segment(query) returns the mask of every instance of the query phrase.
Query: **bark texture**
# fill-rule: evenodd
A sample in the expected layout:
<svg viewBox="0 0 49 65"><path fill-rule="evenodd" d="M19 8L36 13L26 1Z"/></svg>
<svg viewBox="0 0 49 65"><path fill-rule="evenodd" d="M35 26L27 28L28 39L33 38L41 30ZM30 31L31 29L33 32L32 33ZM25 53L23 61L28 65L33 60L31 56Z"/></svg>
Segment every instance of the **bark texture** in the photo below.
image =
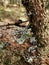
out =
<svg viewBox="0 0 49 65"><path fill-rule="evenodd" d="M44 19L45 7L45 0L22 0L23 5L26 7L28 14L30 13L32 14L28 16L30 16L30 20L32 31L33 31L35 36L37 40L38 45L41 46L42 45L43 46L47 43L46 38L45 36L44 38L44 31L45 33L44 26Z"/></svg>

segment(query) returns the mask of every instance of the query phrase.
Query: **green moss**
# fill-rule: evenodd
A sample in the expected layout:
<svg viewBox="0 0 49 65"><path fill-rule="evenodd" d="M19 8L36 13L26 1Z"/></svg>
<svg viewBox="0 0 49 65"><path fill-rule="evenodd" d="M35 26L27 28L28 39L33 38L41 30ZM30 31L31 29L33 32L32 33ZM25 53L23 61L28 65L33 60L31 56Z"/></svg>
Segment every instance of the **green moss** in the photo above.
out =
<svg viewBox="0 0 49 65"><path fill-rule="evenodd" d="M21 59L20 56L16 56L15 59L17 61L19 61Z"/></svg>

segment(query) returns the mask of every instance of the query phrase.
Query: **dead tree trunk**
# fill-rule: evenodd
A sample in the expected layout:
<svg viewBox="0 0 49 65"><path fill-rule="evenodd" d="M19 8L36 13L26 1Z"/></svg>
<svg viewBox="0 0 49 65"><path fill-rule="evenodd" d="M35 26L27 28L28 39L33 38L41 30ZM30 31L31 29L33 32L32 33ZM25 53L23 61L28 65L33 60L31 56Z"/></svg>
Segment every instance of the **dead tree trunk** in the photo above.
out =
<svg viewBox="0 0 49 65"><path fill-rule="evenodd" d="M44 37L44 31L45 33L44 28L44 14L45 8L44 1L46 0L24 0L22 1L27 10L28 13L32 12L30 13L33 13L29 16L31 16L30 19L31 26L32 30L33 31L35 36L37 40L38 46L42 46L40 45L44 46L46 43L46 37Z"/></svg>

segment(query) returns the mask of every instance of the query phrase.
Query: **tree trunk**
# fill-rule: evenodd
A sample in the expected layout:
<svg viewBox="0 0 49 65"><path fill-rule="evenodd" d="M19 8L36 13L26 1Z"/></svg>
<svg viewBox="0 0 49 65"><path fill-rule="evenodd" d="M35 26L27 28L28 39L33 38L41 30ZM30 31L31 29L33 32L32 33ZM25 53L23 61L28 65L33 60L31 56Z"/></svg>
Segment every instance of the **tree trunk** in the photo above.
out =
<svg viewBox="0 0 49 65"><path fill-rule="evenodd" d="M44 33L45 32L44 27L44 18L45 6L44 2L45 3L44 1L46 0L22 0L23 5L26 7L28 13L30 13L31 11L30 20L32 31L33 31L35 36L37 40L38 46L42 46L40 45L44 46L47 42L46 39L47 38L43 36L45 36Z"/></svg>

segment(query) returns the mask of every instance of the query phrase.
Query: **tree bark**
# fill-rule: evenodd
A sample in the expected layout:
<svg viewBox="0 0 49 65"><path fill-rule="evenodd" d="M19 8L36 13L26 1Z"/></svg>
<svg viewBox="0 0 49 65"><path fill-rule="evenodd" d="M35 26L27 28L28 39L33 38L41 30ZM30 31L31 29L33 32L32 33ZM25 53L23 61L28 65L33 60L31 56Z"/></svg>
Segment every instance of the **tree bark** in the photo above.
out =
<svg viewBox="0 0 49 65"><path fill-rule="evenodd" d="M40 45L45 46L46 42L47 44L46 40L46 37L44 37L44 31L45 33L44 26L44 16L45 10L45 6L44 1L46 0L22 0L23 5L25 6L28 13L30 13L31 11L30 20L32 31L33 31L35 36L37 40L38 46L42 46Z"/></svg>

